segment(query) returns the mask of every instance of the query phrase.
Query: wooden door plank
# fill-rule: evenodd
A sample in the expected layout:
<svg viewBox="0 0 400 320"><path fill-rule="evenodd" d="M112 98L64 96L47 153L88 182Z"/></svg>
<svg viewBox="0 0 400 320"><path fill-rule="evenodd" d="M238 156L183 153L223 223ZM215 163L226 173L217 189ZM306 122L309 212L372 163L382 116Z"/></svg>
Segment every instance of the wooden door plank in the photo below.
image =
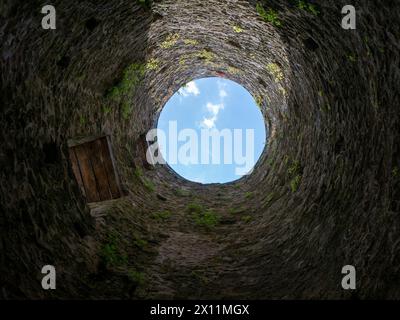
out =
<svg viewBox="0 0 400 320"><path fill-rule="evenodd" d="M69 153L72 169L75 177L77 181L79 187L83 195L86 197L85 193L85 189L82 178L81 174L77 157L75 152L75 148L69 148Z"/></svg>
<svg viewBox="0 0 400 320"><path fill-rule="evenodd" d="M76 155L81 169L81 173L87 199L88 202L96 202L101 200L98 194L96 181L91 162L89 157L87 153L85 144L74 147L75 149Z"/></svg>
<svg viewBox="0 0 400 320"><path fill-rule="evenodd" d="M108 140L107 138L102 138L101 140L102 148L102 152L104 163L106 170L110 189L113 199L120 197L121 195L119 184L119 182L116 171L114 166L113 161L111 154L111 151Z"/></svg>
<svg viewBox="0 0 400 320"><path fill-rule="evenodd" d="M103 156L102 146L101 142L98 140L88 143L87 144L87 149L89 150L90 158L97 183L98 193L101 201L113 199L111 194L110 191L109 183L106 170L102 160Z"/></svg>

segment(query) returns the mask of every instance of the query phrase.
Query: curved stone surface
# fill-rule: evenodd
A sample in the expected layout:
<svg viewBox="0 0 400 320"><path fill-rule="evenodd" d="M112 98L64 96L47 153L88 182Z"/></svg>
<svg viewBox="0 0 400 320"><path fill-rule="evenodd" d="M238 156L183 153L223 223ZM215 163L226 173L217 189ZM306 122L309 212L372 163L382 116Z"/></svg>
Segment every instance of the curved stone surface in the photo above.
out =
<svg viewBox="0 0 400 320"><path fill-rule="evenodd" d="M400 298L399 267L400 132L399 127L399 6L395 1L358 3L357 31L346 31L340 28L342 1L315 1L317 12L299 8L296 1L261 1L264 10L276 12L277 18L263 19L257 11L256 1L238 0L175 0L155 1L148 7L123 0L119 1L84 1L78 4L62 1L52 1L57 10L57 31L41 30L40 4L9 1L2 4L1 35L1 180L0 249L1 297L6 298L323 298ZM145 168L137 142L154 124L160 110L175 91L190 80L207 76L225 76L243 85L259 101L270 132L268 146L251 175L234 183L222 185L200 185L183 180L166 167ZM111 135L118 169L126 196L121 199L87 206L74 179L68 159L67 141L71 138L105 133ZM55 264L58 273L57 290L49 293L40 289L41 267L45 264ZM348 263L357 267L358 290L349 292L341 289L342 267ZM207 229L196 223L194 204L219 216L219 225Z"/></svg>

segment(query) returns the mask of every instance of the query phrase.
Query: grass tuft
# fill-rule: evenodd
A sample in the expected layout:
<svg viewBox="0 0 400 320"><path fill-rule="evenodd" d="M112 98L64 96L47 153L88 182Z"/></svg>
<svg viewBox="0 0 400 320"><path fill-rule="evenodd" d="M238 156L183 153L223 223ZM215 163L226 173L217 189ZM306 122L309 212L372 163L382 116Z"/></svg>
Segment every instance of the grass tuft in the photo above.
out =
<svg viewBox="0 0 400 320"><path fill-rule="evenodd" d="M103 246L100 251L100 256L102 260L107 268L126 266L128 262L128 257L125 252L122 251L119 245L119 236L115 234L109 234L107 241Z"/></svg>
<svg viewBox="0 0 400 320"><path fill-rule="evenodd" d="M216 226L219 222L219 217L215 212L211 210L208 210L203 212L194 215L194 219L195 223L199 226L205 227L205 228L209 229Z"/></svg>
<svg viewBox="0 0 400 320"><path fill-rule="evenodd" d="M205 210L203 206L197 203L192 203L187 206L187 212L191 214L194 220L195 224L201 227L205 227L206 229L210 229L214 227L219 223L220 219L220 217L212 210Z"/></svg>

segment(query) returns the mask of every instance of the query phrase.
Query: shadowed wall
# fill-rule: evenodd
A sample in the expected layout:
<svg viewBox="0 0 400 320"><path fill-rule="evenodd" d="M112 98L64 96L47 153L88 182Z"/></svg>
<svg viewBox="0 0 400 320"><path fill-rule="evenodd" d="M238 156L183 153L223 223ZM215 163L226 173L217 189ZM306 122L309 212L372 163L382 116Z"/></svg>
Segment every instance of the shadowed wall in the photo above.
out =
<svg viewBox="0 0 400 320"><path fill-rule="evenodd" d="M357 30L345 31L340 26L343 1L316 1L317 13L299 8L294 1L263 1L266 12L271 8L278 14L279 21L261 17L254 1L211 1L154 1L151 7L139 6L133 1L85 1L73 4L57 1L53 3L57 10L57 30L41 30L41 2L3 4L1 23L1 131L0 295L4 298L391 298L399 298L399 166L399 26L399 5L392 1L354 1L358 11ZM270 132L268 145L252 174L234 183L222 185L200 185L186 181L164 166L144 167L140 137L153 126L162 107L181 86L194 79L222 74L247 88L259 103ZM74 179L68 156L68 138L100 134L110 134L125 198L87 207ZM205 229L196 225L187 207L194 203L216 212L220 218L217 227ZM57 269L57 290L49 292L41 290L41 266L52 263ZM358 290L349 293L341 288L341 268L348 264L356 266ZM159 219L159 212L171 212L169 219Z"/></svg>

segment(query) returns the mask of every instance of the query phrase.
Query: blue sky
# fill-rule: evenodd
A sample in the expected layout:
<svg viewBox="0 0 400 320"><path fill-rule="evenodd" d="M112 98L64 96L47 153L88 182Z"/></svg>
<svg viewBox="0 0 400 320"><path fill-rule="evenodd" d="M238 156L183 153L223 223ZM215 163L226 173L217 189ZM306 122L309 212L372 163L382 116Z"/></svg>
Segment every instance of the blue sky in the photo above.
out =
<svg viewBox="0 0 400 320"><path fill-rule="evenodd" d="M195 130L199 137L198 148L200 155L201 129L242 129L243 150L241 154L245 155L246 149L246 129L254 129L254 163L251 163L251 168L255 164L263 151L266 141L266 130L263 116L254 99L247 90L235 82L222 78L203 78L191 82L174 94L162 110L158 122L158 128L164 131L168 138L169 130L169 121L177 121L178 131L189 128ZM170 142L167 137L166 146L166 152L163 156L174 170L180 175L189 180L201 183L224 183L236 180L240 178L235 169L239 164L224 164L223 149L225 145L221 141L221 164L212 164L210 159L210 164L184 164L180 163L174 164L168 162L170 155ZM179 141L178 149L184 145L188 141ZM211 143L208 152L211 157ZM235 158L235 148L231 157Z"/></svg>

